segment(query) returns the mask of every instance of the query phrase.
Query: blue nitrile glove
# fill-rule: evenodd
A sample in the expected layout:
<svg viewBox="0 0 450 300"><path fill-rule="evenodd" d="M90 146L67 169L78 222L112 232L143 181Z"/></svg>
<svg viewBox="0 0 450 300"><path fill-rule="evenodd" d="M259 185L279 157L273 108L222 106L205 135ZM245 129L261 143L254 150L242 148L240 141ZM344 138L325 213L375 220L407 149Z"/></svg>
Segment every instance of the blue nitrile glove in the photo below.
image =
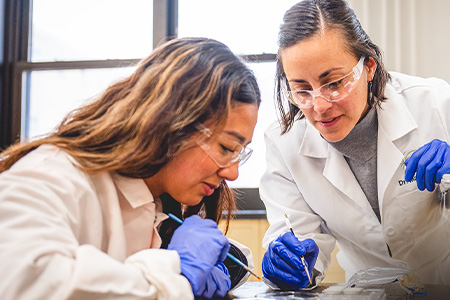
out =
<svg viewBox="0 0 450 300"><path fill-rule="evenodd" d="M207 219L203 219L196 215L186 218L184 222L175 231L167 249L177 251L180 257L181 271L183 275L187 278L191 285L195 296L200 296L205 291L207 278L209 278L214 267L225 259L230 246L229 241L217 227L217 225L214 221Z"/></svg>
<svg viewBox="0 0 450 300"><path fill-rule="evenodd" d="M406 169L405 172L405 181L411 181L414 177L415 172L416 174L417 187L422 191L426 188L430 192L435 189L435 183L440 183L443 175L450 173L450 147L448 143L436 139L426 144L414 152L405 162Z"/></svg>
<svg viewBox="0 0 450 300"><path fill-rule="evenodd" d="M298 240L291 232L285 232L278 237L277 239L270 243L268 249L264 255L262 263L263 276L281 289L288 290L297 290L305 287L309 284L309 280L301 260L299 256L303 255L306 261L307 268L311 277L312 277L312 272L319 253L319 249L315 242L311 239L307 239L303 241Z"/></svg>
<svg viewBox="0 0 450 300"><path fill-rule="evenodd" d="M213 269L209 276L206 280L206 285L205 289L202 293L201 296L205 298L210 299L213 297L219 297L221 298L225 296L230 289L231 285L230 275L227 268L224 264L220 262Z"/></svg>

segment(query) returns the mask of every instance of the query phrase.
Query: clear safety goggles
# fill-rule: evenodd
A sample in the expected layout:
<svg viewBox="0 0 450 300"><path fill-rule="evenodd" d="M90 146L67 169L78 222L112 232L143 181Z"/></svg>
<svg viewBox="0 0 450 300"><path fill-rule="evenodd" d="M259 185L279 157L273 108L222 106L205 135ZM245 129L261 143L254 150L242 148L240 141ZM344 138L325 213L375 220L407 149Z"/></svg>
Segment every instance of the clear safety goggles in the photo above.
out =
<svg viewBox="0 0 450 300"><path fill-rule="evenodd" d="M291 103L301 108L309 108L313 106L315 101L315 98L319 96L329 102L336 102L341 100L348 96L352 91L354 89L360 78L363 70L365 56L362 56L356 66L353 67L351 72L341 78L325 84L314 90L303 90L291 91L285 79L282 82L282 91Z"/></svg>
<svg viewBox="0 0 450 300"><path fill-rule="evenodd" d="M253 151L251 148L245 147L241 144L226 137L222 135L217 136L213 137L211 130L200 123L198 123L194 126L203 134L197 139L197 143L214 162L221 168L225 168L237 162L241 165L245 163L250 157Z"/></svg>

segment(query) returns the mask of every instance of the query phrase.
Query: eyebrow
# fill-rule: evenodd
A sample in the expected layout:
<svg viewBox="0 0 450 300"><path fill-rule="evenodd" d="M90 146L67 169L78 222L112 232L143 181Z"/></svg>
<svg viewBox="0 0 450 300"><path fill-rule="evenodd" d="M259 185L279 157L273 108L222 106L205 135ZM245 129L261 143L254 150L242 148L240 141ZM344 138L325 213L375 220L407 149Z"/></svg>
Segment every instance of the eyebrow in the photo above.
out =
<svg viewBox="0 0 450 300"><path fill-rule="evenodd" d="M332 72L337 70L341 70L342 68L340 67L338 68L332 68L326 71L319 75L319 79L322 79L329 75ZM289 82L302 83L308 83L307 81L300 79L297 80L295 79L287 81Z"/></svg>
<svg viewBox="0 0 450 300"><path fill-rule="evenodd" d="M245 137L238 133L234 131L225 131L226 134L233 136L237 138L242 145L245 141L246 140ZM250 140L249 143L251 142Z"/></svg>

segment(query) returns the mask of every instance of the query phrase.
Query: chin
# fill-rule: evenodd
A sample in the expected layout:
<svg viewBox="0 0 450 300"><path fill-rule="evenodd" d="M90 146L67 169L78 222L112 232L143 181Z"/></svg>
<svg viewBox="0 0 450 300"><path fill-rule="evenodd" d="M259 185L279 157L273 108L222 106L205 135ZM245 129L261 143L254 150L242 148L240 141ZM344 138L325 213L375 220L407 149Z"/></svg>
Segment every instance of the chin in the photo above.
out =
<svg viewBox="0 0 450 300"><path fill-rule="evenodd" d="M203 198L201 197L192 197L188 199L183 199L180 201L179 202L184 205L189 206L193 206L197 205L201 202Z"/></svg>
<svg viewBox="0 0 450 300"><path fill-rule="evenodd" d="M342 130L338 132L322 133L321 132L322 137L329 142L339 142L346 138L350 132L352 130L350 130L343 132Z"/></svg>
<svg viewBox="0 0 450 300"><path fill-rule="evenodd" d="M329 142L338 142L344 139L345 137L346 136L336 135L322 135L325 140Z"/></svg>

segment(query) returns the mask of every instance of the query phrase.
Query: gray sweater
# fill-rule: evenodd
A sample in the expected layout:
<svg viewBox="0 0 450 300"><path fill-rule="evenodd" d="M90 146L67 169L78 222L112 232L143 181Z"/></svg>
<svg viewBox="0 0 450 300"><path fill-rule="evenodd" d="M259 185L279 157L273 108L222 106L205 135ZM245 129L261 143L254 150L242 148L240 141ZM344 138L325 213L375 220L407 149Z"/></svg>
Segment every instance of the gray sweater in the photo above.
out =
<svg viewBox="0 0 450 300"><path fill-rule="evenodd" d="M367 114L352 130L344 139L338 142L334 142L330 143L333 147L343 154L345 158L367 198L379 220L381 219L378 200L377 187L377 133L378 125L376 109L371 109Z"/></svg>

